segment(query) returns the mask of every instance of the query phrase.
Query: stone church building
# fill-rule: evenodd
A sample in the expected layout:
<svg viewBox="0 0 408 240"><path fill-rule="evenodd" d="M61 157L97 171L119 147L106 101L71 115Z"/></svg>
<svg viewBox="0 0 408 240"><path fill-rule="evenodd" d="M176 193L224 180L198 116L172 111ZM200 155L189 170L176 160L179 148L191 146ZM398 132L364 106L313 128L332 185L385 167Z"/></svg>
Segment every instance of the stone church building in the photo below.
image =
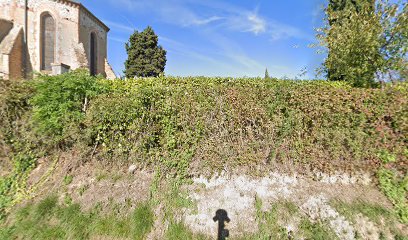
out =
<svg viewBox="0 0 408 240"><path fill-rule="evenodd" d="M0 78L7 79L25 78L30 77L32 72L41 72L51 74L60 74L71 69L86 68L94 75L101 74L108 78L115 78L115 75L107 60L107 35L109 28L78 1L74 0L0 0Z"/></svg>

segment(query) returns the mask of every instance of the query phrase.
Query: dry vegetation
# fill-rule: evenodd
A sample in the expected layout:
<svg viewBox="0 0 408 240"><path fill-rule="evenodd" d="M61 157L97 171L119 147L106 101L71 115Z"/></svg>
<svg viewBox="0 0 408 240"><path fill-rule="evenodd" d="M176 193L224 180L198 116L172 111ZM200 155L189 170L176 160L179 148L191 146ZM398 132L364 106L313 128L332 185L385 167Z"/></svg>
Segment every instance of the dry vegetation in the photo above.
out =
<svg viewBox="0 0 408 240"><path fill-rule="evenodd" d="M253 176L273 170L306 174L316 170L327 173L365 171L379 178L379 185L395 206L402 222L408 221L407 213L408 125L408 83L389 84L377 89L354 88L344 83L320 81L284 81L275 79L187 78L177 78L169 77L111 81L90 77L84 71L76 71L57 77L42 76L35 80L21 83L0 81L0 156L2 160L0 184L0 207L3 217L7 215L8 209L23 198L26 191L26 180L40 158L51 161L65 152L75 152L83 162L98 161L104 164L123 165L135 164L140 167L159 170L156 178L173 178L176 186L188 182L193 175L210 175L223 170L244 172Z"/></svg>

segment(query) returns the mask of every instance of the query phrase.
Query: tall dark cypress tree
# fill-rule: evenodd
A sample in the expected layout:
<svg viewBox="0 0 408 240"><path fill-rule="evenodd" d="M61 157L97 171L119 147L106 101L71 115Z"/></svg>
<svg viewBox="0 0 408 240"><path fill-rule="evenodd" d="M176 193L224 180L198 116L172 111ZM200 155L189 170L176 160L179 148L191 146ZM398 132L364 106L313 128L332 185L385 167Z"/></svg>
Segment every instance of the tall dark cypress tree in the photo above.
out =
<svg viewBox="0 0 408 240"><path fill-rule="evenodd" d="M267 68L266 67L265 73L265 77L263 78L267 79L270 79L270 76Z"/></svg>
<svg viewBox="0 0 408 240"><path fill-rule="evenodd" d="M144 31L140 32L136 31L130 36L129 41L126 45L126 49L128 56L128 58L125 63L125 69L124 73L127 78L142 77L156 77L163 73L165 68L166 62L166 52L158 43L158 37L149 25Z"/></svg>

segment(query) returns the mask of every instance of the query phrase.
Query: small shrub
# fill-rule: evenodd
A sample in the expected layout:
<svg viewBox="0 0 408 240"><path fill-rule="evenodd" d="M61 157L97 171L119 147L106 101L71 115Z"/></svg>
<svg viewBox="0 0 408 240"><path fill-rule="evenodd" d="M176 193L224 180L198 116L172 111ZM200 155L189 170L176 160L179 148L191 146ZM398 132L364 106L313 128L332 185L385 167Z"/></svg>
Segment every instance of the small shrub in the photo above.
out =
<svg viewBox="0 0 408 240"><path fill-rule="evenodd" d="M35 165L37 159L34 153L25 153L25 149L20 152L11 154L11 160L13 163L12 170L8 175L0 177L0 220L6 217L7 209L12 206L16 196L18 193L18 188L25 185L24 184L28 175Z"/></svg>
<svg viewBox="0 0 408 240"><path fill-rule="evenodd" d="M68 185L72 183L73 179L73 176L71 175L67 175L65 176L63 181L64 185Z"/></svg>
<svg viewBox="0 0 408 240"><path fill-rule="evenodd" d="M383 150L378 154L381 161L385 164L389 163L396 162L396 156L393 154L392 154L385 150Z"/></svg>
<svg viewBox="0 0 408 240"><path fill-rule="evenodd" d="M78 190L78 194L81 196L89 189L89 185L85 185L81 186Z"/></svg>
<svg viewBox="0 0 408 240"><path fill-rule="evenodd" d="M30 99L30 103L33 107L33 120L36 131L40 134L48 136L57 143L65 137L68 137L68 129L79 124L84 117L87 106L92 98L106 90L100 79L90 76L86 70L77 70L68 73L56 76L41 75L32 83L35 90L34 96Z"/></svg>
<svg viewBox="0 0 408 240"><path fill-rule="evenodd" d="M385 194L391 201L394 205L397 213L402 223L408 223L408 175L402 177L402 178L398 176L398 174L391 170L385 169L380 169L378 173L379 183L380 183L380 187Z"/></svg>
<svg viewBox="0 0 408 240"><path fill-rule="evenodd" d="M57 207L57 202L58 200L56 196L50 196L39 202L39 203L34 210L33 217L38 220L43 219L48 217L54 212L54 208Z"/></svg>

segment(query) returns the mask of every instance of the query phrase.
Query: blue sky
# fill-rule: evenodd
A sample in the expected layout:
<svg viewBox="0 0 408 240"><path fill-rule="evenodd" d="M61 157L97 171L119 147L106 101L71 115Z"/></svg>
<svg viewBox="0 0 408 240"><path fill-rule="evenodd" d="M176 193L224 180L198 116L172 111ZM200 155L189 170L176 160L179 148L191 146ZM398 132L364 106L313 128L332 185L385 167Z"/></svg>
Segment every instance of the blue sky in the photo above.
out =
<svg viewBox="0 0 408 240"><path fill-rule="evenodd" d="M152 26L159 38L159 42L167 51L167 63L165 71L166 75L181 76L225 76L238 77L247 76L252 77L263 76L266 67L272 77L301 77L302 69L306 69L307 73L301 78L315 78L315 70L323 61L325 55L317 54L315 49L308 47L312 43L316 43L314 29L322 26L323 13L322 7L326 0L81 0L82 3L111 28L108 37L108 59L116 72L122 74L126 58L125 43L135 29L141 31L148 25Z"/></svg>

